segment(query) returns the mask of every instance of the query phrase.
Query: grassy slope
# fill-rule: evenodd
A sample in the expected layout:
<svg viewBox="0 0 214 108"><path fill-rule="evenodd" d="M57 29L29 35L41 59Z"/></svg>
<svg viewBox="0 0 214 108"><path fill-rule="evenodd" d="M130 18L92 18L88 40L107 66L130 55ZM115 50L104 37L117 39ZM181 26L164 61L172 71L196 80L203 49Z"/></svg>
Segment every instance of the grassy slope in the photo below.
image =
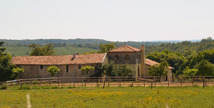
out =
<svg viewBox="0 0 214 108"><path fill-rule="evenodd" d="M211 87L203 89L200 87L185 87L181 88L171 87L170 88L164 87L159 87L151 89L152 88L134 87L120 87L116 88L113 87L109 88L104 88L106 89L98 88L84 88L62 89L53 89L23 90L4 90L0 91L0 107L5 107L9 106L14 107L26 107L26 94L30 92L32 106L37 108L42 107L76 107L87 107L91 108L95 107L98 108L103 107L101 108L122 107L129 107L133 108L138 107L143 108L141 107L152 108L165 108L167 104L171 108L203 108L214 107L214 87Z"/></svg>
<svg viewBox="0 0 214 108"><path fill-rule="evenodd" d="M81 54L82 53L87 52L96 51L98 50L86 48L74 47L67 46L65 47L56 47L54 48L56 52L56 55L71 55L76 52Z"/></svg>
<svg viewBox="0 0 214 108"><path fill-rule="evenodd" d="M81 53L93 51L97 51L94 49L85 48L77 47L66 46L64 47L55 47L54 50L56 51L56 55L71 55L76 52ZM4 47L7 49L6 52L12 55L17 56L25 56L29 55L30 51L31 50L27 47Z"/></svg>

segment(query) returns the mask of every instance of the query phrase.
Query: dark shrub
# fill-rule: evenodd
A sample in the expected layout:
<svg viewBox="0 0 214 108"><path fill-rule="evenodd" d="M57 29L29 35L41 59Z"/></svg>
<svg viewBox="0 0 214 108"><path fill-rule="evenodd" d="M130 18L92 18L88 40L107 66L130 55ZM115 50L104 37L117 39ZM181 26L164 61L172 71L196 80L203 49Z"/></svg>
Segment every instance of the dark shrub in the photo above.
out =
<svg viewBox="0 0 214 108"><path fill-rule="evenodd" d="M7 87L6 83L1 83L0 87L0 91L1 90L7 89Z"/></svg>

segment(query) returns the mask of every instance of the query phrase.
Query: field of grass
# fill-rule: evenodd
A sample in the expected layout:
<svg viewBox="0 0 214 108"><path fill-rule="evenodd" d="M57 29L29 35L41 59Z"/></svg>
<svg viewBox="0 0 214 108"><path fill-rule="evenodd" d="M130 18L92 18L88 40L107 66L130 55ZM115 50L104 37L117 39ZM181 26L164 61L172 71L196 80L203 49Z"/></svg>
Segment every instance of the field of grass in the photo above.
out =
<svg viewBox="0 0 214 108"><path fill-rule="evenodd" d="M66 47L54 47L54 49L56 53L55 55L72 55L77 52L77 53L81 53L79 54L86 52L96 51L98 50L88 48L78 47L68 46L64 46ZM6 48L6 52L14 56L29 56L31 51L30 50L28 47L19 46L15 47L14 45L14 47L8 46L4 47Z"/></svg>
<svg viewBox="0 0 214 108"><path fill-rule="evenodd" d="M30 94L31 102L33 108L39 108L46 107L50 108L54 107L59 108L73 108L71 107L78 108L119 108L167 108L165 107L174 108L214 108L214 87L207 87L204 89L200 87L157 87L153 88L145 87L106 87L104 90L100 87L88 88L90 87L81 87L79 88L62 88L64 89L56 88L54 89L36 88L28 90L24 90L12 89L10 88L6 90L0 90L0 108L22 108L26 107L26 94L28 93Z"/></svg>

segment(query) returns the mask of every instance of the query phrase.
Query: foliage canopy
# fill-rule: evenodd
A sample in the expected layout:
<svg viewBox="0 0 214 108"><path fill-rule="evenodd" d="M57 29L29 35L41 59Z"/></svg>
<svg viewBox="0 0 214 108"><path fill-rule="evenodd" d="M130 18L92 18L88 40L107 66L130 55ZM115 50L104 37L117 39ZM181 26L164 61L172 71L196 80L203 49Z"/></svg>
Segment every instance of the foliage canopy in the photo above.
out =
<svg viewBox="0 0 214 108"><path fill-rule="evenodd" d="M194 76L198 73L198 69L190 69L188 68L184 70L183 73L184 76Z"/></svg>
<svg viewBox="0 0 214 108"><path fill-rule="evenodd" d="M104 65L97 68L97 72L96 70L95 73L91 76L95 76L96 77L105 75L113 77L118 76L131 76L133 75L133 71L125 64L116 64L112 61L108 62L110 63Z"/></svg>
<svg viewBox="0 0 214 108"><path fill-rule="evenodd" d="M89 72L95 69L94 66L83 66L85 67L81 67L81 71L83 71L87 73L85 74L89 74Z"/></svg>
<svg viewBox="0 0 214 108"><path fill-rule="evenodd" d="M32 44L28 46L30 47L29 48L33 49L32 50L30 54L32 56L44 56L51 55L55 54L55 52L53 48L53 45L51 44L47 44L43 47L39 46L41 45L36 44Z"/></svg>
<svg viewBox="0 0 214 108"><path fill-rule="evenodd" d="M13 68L12 71L13 73L13 77L18 77L18 73L19 74L24 72L24 68L15 67L17 68Z"/></svg>
<svg viewBox="0 0 214 108"><path fill-rule="evenodd" d="M56 66L51 66L47 68L47 72L49 72L50 73L52 77L56 75L58 71L59 73L60 69Z"/></svg>
<svg viewBox="0 0 214 108"><path fill-rule="evenodd" d="M214 75L214 68L213 64L212 64L206 60L202 60L199 64L196 65L196 67L198 70L198 71L197 75L202 76L210 76Z"/></svg>
<svg viewBox="0 0 214 108"><path fill-rule="evenodd" d="M98 52L105 53L112 49L116 48L115 44L114 43L110 43L108 44L100 44L99 49L101 50Z"/></svg>
<svg viewBox="0 0 214 108"><path fill-rule="evenodd" d="M10 63L10 61L12 57L12 56L9 55L4 52L5 50L5 48L3 46L4 42L0 42L0 81L6 81L8 80L15 79L17 75L15 75L17 74L13 72L12 69L16 67L16 66Z"/></svg>
<svg viewBox="0 0 214 108"><path fill-rule="evenodd" d="M164 59L162 59L160 64L156 64L156 65L150 67L149 72L150 75L155 76L166 76L167 74L168 64L166 60Z"/></svg>

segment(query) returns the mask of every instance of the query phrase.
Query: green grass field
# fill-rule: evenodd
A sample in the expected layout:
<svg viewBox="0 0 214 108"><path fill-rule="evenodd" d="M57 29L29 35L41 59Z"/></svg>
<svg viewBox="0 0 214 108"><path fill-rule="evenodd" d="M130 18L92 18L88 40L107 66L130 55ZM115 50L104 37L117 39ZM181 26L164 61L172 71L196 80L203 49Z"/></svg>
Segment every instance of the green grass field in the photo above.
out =
<svg viewBox="0 0 214 108"><path fill-rule="evenodd" d="M77 52L78 53L83 54L81 53L87 52L96 51L98 50L88 48L80 47L66 46L64 47L54 47L55 53L56 51L55 55L72 55ZM26 47L18 47L20 46L15 47L14 45L14 47L8 46L10 47L6 46L5 48L7 49L6 52L14 56L29 56L31 51L30 48Z"/></svg>
<svg viewBox="0 0 214 108"><path fill-rule="evenodd" d="M33 108L40 108L44 107L50 108L54 107L59 108L91 108L140 108L167 108L165 107L174 108L214 108L214 87L207 87L204 89L201 87L158 87L154 88L144 87L107 87L103 90L101 87L87 88L71 88L70 89L66 88L60 89L61 88L55 89L41 89L41 88L26 90L18 90L10 88L6 90L0 90L0 108L22 108L26 107L26 94L28 93L30 94L31 102Z"/></svg>

